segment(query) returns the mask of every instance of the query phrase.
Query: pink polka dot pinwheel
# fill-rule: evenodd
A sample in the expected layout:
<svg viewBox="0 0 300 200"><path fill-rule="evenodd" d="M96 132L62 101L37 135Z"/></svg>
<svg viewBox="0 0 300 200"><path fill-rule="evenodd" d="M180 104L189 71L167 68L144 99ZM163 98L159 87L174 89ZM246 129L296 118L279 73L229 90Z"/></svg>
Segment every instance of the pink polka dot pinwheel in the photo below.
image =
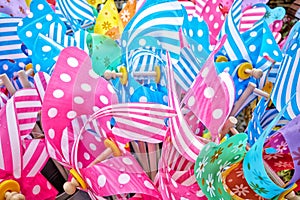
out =
<svg viewBox="0 0 300 200"><path fill-rule="evenodd" d="M37 114L41 108L41 103L36 89L24 89L18 91L8 100L6 105L0 110L0 182L7 180L13 180L17 182L21 189L21 193L26 197L24 198L32 200L45 199L55 199L57 192L40 172L40 171L46 163L49 158L46 149L44 139L28 139L28 137L35 125L37 118Z"/></svg>
<svg viewBox="0 0 300 200"><path fill-rule="evenodd" d="M124 150L121 146L129 141L136 140L159 142L164 138L167 129L164 123L165 118L173 116L174 112L171 108L161 105L146 103L133 103L117 104L117 97L113 88L106 80L98 76L93 72L89 56L83 51L75 47L66 47L61 53L58 59L45 93L44 102L42 110L42 121L48 149L50 156L63 164L67 168L77 172L77 178L82 183L80 189L86 190L93 199L100 199L104 196L117 195L130 194L128 193L140 194L144 199L148 198L160 198L160 194L146 174L132 155ZM95 164L93 161L102 153L107 149L104 142L107 138L119 144L119 149L123 151L121 156L109 157ZM112 127L111 118L117 123Z"/></svg>

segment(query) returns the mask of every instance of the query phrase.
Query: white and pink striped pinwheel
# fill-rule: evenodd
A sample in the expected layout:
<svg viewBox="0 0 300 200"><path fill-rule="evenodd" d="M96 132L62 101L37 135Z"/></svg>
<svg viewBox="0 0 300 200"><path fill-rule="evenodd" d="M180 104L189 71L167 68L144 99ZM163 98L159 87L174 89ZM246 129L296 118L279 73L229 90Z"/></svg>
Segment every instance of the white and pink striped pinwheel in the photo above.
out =
<svg viewBox="0 0 300 200"><path fill-rule="evenodd" d="M211 54L201 69L192 86L184 97L182 101L186 106L195 113L195 114L208 129L210 131L213 140L218 139L218 135L223 127L223 126L229 115L233 106L235 93L233 82L230 76L227 72L223 72L218 76L214 63L213 57L220 47L224 42L226 38L224 36L218 44L216 48Z"/></svg>
<svg viewBox="0 0 300 200"><path fill-rule="evenodd" d="M49 158L49 156L46 150L44 139L28 139L28 137L35 125L37 120L37 115L41 108L41 103L36 89L24 89L18 91L8 100L6 105L0 111L0 181L14 180L19 184L22 194L28 199L34 200L41 199L55 199L57 192L40 172L43 167ZM0 197L0 198L4 198L4 196Z"/></svg>
<svg viewBox="0 0 300 200"><path fill-rule="evenodd" d="M121 148L123 155L118 157L108 157L100 162L95 164L93 161L102 153L107 150L104 141L110 140L122 144L135 139L161 141L164 135L167 129L164 123L164 119L173 115L173 110L166 106L146 103L114 104L117 102L117 97L113 88L106 80L98 76L93 72L89 56L83 51L74 47L68 47L63 50L58 59L45 93L44 102L42 110L42 121L47 143L48 150L51 157L57 160L70 170L74 177L79 183L82 189L86 190L92 198L99 199L103 196L118 195L132 193L143 194L145 198L148 195L159 199L160 195L150 180L132 155ZM111 121L112 117L116 123L113 128Z"/></svg>
<svg viewBox="0 0 300 200"><path fill-rule="evenodd" d="M161 157L159 165L159 170L156 178L159 189L164 200L165 199L192 199L205 200L207 199L203 193L198 185L193 172L195 163L188 160L180 154L172 144L172 143L168 138L163 144Z"/></svg>

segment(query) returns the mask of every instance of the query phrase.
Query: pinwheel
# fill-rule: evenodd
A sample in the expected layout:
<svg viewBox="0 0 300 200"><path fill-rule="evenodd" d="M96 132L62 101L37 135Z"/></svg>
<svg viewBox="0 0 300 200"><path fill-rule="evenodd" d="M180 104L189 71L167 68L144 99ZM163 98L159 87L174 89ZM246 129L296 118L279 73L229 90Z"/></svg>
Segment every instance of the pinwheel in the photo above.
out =
<svg viewBox="0 0 300 200"><path fill-rule="evenodd" d="M216 71L214 67L213 58L215 51L213 51L202 68L201 69L192 86L184 97L182 101L188 108L194 112L198 119L210 130L213 140L217 138L222 128L230 113L233 106L234 99L233 86L232 80L228 73L223 73L218 76ZM217 49L220 48L226 38L223 38L218 45ZM222 103L218 98L222 99ZM203 115L204 112L207 115Z"/></svg>
<svg viewBox="0 0 300 200"><path fill-rule="evenodd" d="M22 18L2 17L0 19L0 24L3 29L1 30L0 43L0 65L2 66L0 69L0 74L6 73L9 79L13 78L14 74L14 72L16 72L25 68L26 64L30 63L30 59L28 59L26 54L24 54L21 48L22 42L18 36L17 33L17 27L18 23L22 20Z"/></svg>
<svg viewBox="0 0 300 200"><path fill-rule="evenodd" d="M264 57L267 55L274 60L279 62L282 59L281 52L266 22L261 18L253 27L242 34L241 35L238 29L239 25L242 19L240 18L241 8L241 1L235 1L222 28L220 35L227 34L227 40L220 52L226 52L228 62L217 63L218 72L219 71L227 70L232 76L235 83L236 92L236 104L231 114L236 115L246 105L257 97L253 93L253 89L255 89L254 93L268 98L269 95L262 92L258 89L263 87L267 77L267 73L273 63ZM258 73L255 75L256 70L258 69L264 73ZM263 37L260 36L262 32L264 32Z"/></svg>
<svg viewBox="0 0 300 200"><path fill-rule="evenodd" d="M195 174L198 183L203 192L208 199L231 199L231 194L227 193L223 185L222 180L222 174L228 167L237 163L242 160L246 151L245 146L246 148L247 138L246 134L239 134L229 138L229 139L222 143L218 145L212 142L211 142L204 146L197 159L195 165Z"/></svg>
<svg viewBox="0 0 300 200"><path fill-rule="evenodd" d="M162 195L163 200L164 199L207 199L203 193L200 189L196 181L194 174L194 163L188 160L180 154L172 144L171 140L169 135L165 141L164 141L162 149L161 158L159 164L159 169L158 173L156 177L158 187Z"/></svg>
<svg viewBox="0 0 300 200"><path fill-rule="evenodd" d="M43 71L49 74L51 74L54 65L60 52L64 47L71 46L77 46L82 49L88 52L88 48L86 42L87 32L81 29L76 31L73 36L67 35L67 28L65 24L60 20L59 16L55 14L49 5L46 1L42 0L43 1L32 1L30 5L30 12L27 17L22 19L18 26L18 35L22 41L28 49L28 54L32 61L34 71Z"/></svg>
<svg viewBox="0 0 300 200"><path fill-rule="evenodd" d="M180 40L179 29L182 24L183 17L182 9L181 5L176 1L146 1L138 11L127 25L124 30L121 38L122 52L126 53L125 58L128 62L129 54L133 48L130 47L137 42L139 42L138 38L145 36L151 36L157 39L161 44L163 49L169 51L172 59L175 64L180 56ZM143 46L147 45L142 42L140 45ZM157 22L151 23L153 19ZM141 21L141 17L143 20ZM137 22L142 21L139 23Z"/></svg>
<svg viewBox="0 0 300 200"><path fill-rule="evenodd" d="M5 106L1 110L1 135L1 144L0 148L1 152L1 162L0 167L1 173L1 181L0 185L1 191L1 199L9 199L14 197L18 198L18 195L14 193L10 194L10 192L21 192L28 199L42 199L55 198L57 192L40 172L43 167L49 158L44 141L43 139L27 139L32 130L33 129L37 119L37 114L41 108L41 103L36 89L24 89L16 92L7 102Z"/></svg>
<svg viewBox="0 0 300 200"><path fill-rule="evenodd" d="M117 98L114 90L110 84L104 79L98 76L93 72L90 59L84 51L74 47L68 47L61 52L46 91L42 113L42 120L46 138L48 150L51 157L55 159L68 168L83 190L87 190L92 198L99 198L96 196L105 196L129 193L140 193L146 195L151 195L159 199L159 194L155 189L150 180L131 154L124 150L122 144L124 145L131 140L139 140L152 142L156 143L161 141L165 136L166 130L164 118L172 116L172 110L165 106L153 104L116 104ZM108 151L119 152L117 157L106 159L107 155L103 157L103 152L107 152L104 144L111 144ZM116 123L112 129L111 125L111 120L112 116ZM115 174L117 178L110 180L107 178ZM66 190L72 194L71 190L67 185ZM93 162L97 158L101 163ZM117 183L121 187L115 187ZM86 97L91 95L93 98ZM143 135L139 134L142 130ZM67 90L68 87L73 89ZM82 154L78 152L86 152ZM142 110L138 108L145 108Z"/></svg>
<svg viewBox="0 0 300 200"><path fill-rule="evenodd" d="M300 71L299 59L300 53L299 47L300 43L299 30L300 24L298 21L293 28L289 36L283 49L284 58L280 65L279 65L277 70L278 74L274 87L271 94L271 98L274 104L279 111L282 109L295 94L297 98L294 98L284 115L285 119L292 119L296 117L296 116L300 114L299 101L299 91L300 85L296 78L299 77Z"/></svg>

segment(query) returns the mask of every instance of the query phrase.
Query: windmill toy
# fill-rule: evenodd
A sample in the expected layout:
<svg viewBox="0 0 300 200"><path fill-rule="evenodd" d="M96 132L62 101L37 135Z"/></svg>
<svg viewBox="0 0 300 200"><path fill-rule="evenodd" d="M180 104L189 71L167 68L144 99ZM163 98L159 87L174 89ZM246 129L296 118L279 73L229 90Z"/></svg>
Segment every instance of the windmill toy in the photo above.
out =
<svg viewBox="0 0 300 200"><path fill-rule="evenodd" d="M152 104L117 104L117 98L113 87L104 79L98 76L93 72L89 56L83 51L74 47L65 48L61 53L46 90L42 112L42 121L47 143L48 150L51 157L55 159L69 169L74 178L72 182L65 185L65 191L71 194L77 186L89 193L91 198L96 198L103 196L117 195L130 192L159 197L159 193L155 189L150 180L132 155L123 148L127 142L137 137L138 131L134 136L134 132L143 129L145 134L149 132L150 136L143 135L138 136L143 140L151 140L155 142L160 141L159 137L165 137L159 135L155 136L154 127L163 134L165 125L163 120L167 117L172 116L172 110L165 106ZM139 187L126 186L129 181L138 183ZM76 88L79 84L79 90L65 90L66 85ZM96 98L86 98L85 93L89 93ZM112 116L116 122L112 129L111 122ZM116 179L107 180L113 174L117 175ZM147 108L144 110L136 109L142 107ZM63 108L55 106L64 104ZM119 188L114 187L117 184L121 184ZM147 121L139 121L143 117ZM86 152L81 155L77 152ZM131 123L123 123L131 120ZM110 158L110 154L115 155ZM57 118L58 115L62 117ZM161 120L159 123L157 119Z"/></svg>
<svg viewBox="0 0 300 200"><path fill-rule="evenodd" d="M40 171L46 163L49 157L48 152L47 154L45 143L43 139L28 139L28 137L35 125L37 120L37 114L41 108L41 103L36 89L24 89L18 91L8 100L6 104L1 110L1 121L2 125L1 136L1 148L3 153L1 169L1 199L28 199L52 198L56 196L57 192L40 172Z"/></svg>

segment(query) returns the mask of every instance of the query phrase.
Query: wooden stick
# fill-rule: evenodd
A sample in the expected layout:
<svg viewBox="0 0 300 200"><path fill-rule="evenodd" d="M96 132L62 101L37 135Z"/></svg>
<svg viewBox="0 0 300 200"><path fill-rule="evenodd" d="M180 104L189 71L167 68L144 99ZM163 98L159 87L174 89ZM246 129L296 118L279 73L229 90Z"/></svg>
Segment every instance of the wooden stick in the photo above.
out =
<svg viewBox="0 0 300 200"><path fill-rule="evenodd" d="M264 166L267 172L267 173L272 180L279 186L283 188L285 188L287 184L285 184L281 178L274 172L268 164L264 161ZM288 199L289 200L299 200L300 198L300 197L296 195L294 191L292 191L284 197Z"/></svg>
<svg viewBox="0 0 300 200"><path fill-rule="evenodd" d="M157 157L156 159L157 152L156 154L157 147L155 147L159 144L155 144L149 143L147 144L148 146L149 161L150 165L150 176L151 180L154 180L155 177L157 172Z"/></svg>
<svg viewBox="0 0 300 200"><path fill-rule="evenodd" d="M71 181L69 181L65 183L64 183L63 187L65 192L69 195L73 195L76 191L77 187L81 186L80 185L77 180L73 177L72 177Z"/></svg>
<svg viewBox="0 0 300 200"><path fill-rule="evenodd" d="M148 158L146 149L146 145L145 142L140 141L136 141L138 142L138 144L140 151L140 158L141 164L144 170L148 175L150 178L150 167Z"/></svg>
<svg viewBox="0 0 300 200"><path fill-rule="evenodd" d="M9 192L9 191L5 193L5 199L8 200L25 200L25 196L24 195L17 192Z"/></svg>
<svg viewBox="0 0 300 200"><path fill-rule="evenodd" d="M255 78L258 79L262 77L263 75L263 71L260 69L253 68L252 70L248 69L245 69L245 73L249 74Z"/></svg>
<svg viewBox="0 0 300 200"><path fill-rule="evenodd" d="M109 157L113 152L113 151L112 149L108 147L109 148L107 148L88 165L88 167L90 167L100 162L101 162Z"/></svg>
<svg viewBox="0 0 300 200"><path fill-rule="evenodd" d="M247 87L243 93L235 104L230 114L231 116L235 116L237 112L240 108L245 102L249 96L253 93L259 96L261 96L267 99L268 99L270 95L268 93L261 90L257 88L256 84L249 82L248 86Z"/></svg>
<svg viewBox="0 0 300 200"><path fill-rule="evenodd" d="M118 72L107 70L104 72L104 78L108 80L112 79L113 78L114 79L118 77L122 77L123 75L123 74Z"/></svg>
<svg viewBox="0 0 300 200"><path fill-rule="evenodd" d="M0 86L4 85L10 94L13 95L16 91L16 90L9 79L6 74L1 74L0 77Z"/></svg>
<svg viewBox="0 0 300 200"><path fill-rule="evenodd" d="M154 71L150 71L146 72L133 72L133 76L155 76L158 74Z"/></svg>
<svg viewBox="0 0 300 200"><path fill-rule="evenodd" d="M254 94L255 94L259 96L261 96L267 99L268 99L270 95L266 92L257 88L256 88L253 90Z"/></svg>
<svg viewBox="0 0 300 200"><path fill-rule="evenodd" d="M225 135L226 134L230 131L233 133L231 134L236 134L239 132L235 129L235 125L236 125L238 121L235 117L231 116L230 116L225 123L220 133L220 138L223 138Z"/></svg>
<svg viewBox="0 0 300 200"><path fill-rule="evenodd" d="M31 88L31 86L28 79L28 76L24 70L21 70L17 72L19 79L24 89L25 88Z"/></svg>

